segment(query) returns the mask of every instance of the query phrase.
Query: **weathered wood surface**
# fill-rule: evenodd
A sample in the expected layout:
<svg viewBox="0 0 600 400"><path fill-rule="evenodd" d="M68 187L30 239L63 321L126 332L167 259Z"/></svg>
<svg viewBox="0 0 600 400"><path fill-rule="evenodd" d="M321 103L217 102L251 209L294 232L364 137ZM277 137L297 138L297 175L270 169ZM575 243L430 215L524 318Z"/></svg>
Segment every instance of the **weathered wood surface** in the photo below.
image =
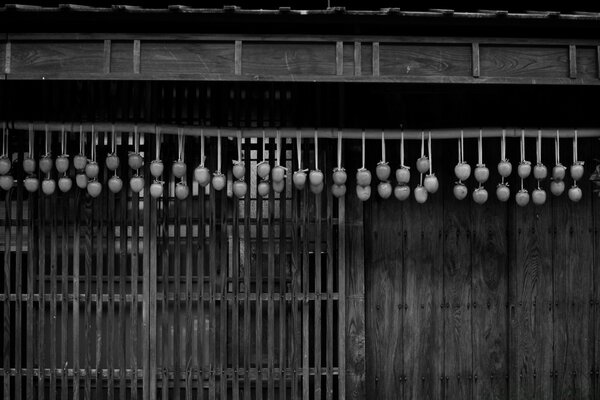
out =
<svg viewBox="0 0 600 400"><path fill-rule="evenodd" d="M598 41L567 39L548 39L459 37L442 39L434 37L296 36L284 35L262 36L143 34L102 35L48 34L44 35L10 34L0 45L5 67L4 79L77 79L104 80L108 79L145 80L317 81L420 82L595 85L600 83L594 60L594 47L599 45Z"/></svg>

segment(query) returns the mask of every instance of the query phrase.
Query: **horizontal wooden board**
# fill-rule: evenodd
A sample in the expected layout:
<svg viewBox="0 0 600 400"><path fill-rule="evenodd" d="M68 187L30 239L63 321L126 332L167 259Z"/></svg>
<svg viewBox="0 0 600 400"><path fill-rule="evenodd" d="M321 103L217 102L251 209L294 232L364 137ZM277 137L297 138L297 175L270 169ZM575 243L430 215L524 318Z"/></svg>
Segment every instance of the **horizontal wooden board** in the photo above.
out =
<svg viewBox="0 0 600 400"><path fill-rule="evenodd" d="M133 73L133 41L128 42L122 41L112 41L111 46L111 54L110 73Z"/></svg>
<svg viewBox="0 0 600 400"><path fill-rule="evenodd" d="M595 47L577 47L576 51L577 69L577 76L583 78L592 78L590 79L598 78L599 74L598 55L597 51Z"/></svg>
<svg viewBox="0 0 600 400"><path fill-rule="evenodd" d="M471 63L470 46L456 45L441 46L437 45L385 44L380 44L380 72L382 76L392 75L423 76L466 76L470 74Z"/></svg>
<svg viewBox="0 0 600 400"><path fill-rule="evenodd" d="M290 43L274 42L267 45L259 43L248 43L244 42L242 52L242 75L277 75L281 76L304 75L336 75L336 50L335 43Z"/></svg>
<svg viewBox="0 0 600 400"><path fill-rule="evenodd" d="M234 42L216 42L212 43L200 42L173 42L151 41L143 41L141 44L141 73L151 74L164 72L184 74L190 73L195 74L234 74Z"/></svg>
<svg viewBox="0 0 600 400"><path fill-rule="evenodd" d="M104 46L103 42L56 42L52 43L38 42L12 42L11 67L11 72L17 74L38 73L42 74L46 72L60 71L65 74L76 73L84 73L88 74L99 73L103 71L103 52Z"/></svg>
<svg viewBox="0 0 600 400"><path fill-rule="evenodd" d="M480 46L481 75L488 77L534 77L555 78L568 77L569 68L568 47L566 46L561 47L505 46Z"/></svg>

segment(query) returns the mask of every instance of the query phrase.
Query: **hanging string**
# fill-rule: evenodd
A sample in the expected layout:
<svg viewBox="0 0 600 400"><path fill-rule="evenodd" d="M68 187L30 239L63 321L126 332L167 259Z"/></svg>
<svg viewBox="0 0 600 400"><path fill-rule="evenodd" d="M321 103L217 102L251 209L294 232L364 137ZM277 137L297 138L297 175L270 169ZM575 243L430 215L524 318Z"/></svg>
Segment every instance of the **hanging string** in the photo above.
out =
<svg viewBox="0 0 600 400"><path fill-rule="evenodd" d="M34 134L33 125L31 124L29 124L29 157L32 158L33 158L34 150Z"/></svg>
<svg viewBox="0 0 600 400"><path fill-rule="evenodd" d="M66 133L64 124L62 124L61 141L61 153L62 155L66 154Z"/></svg>
<svg viewBox="0 0 600 400"><path fill-rule="evenodd" d="M482 139L482 130L481 128L479 133L480 133L478 141L478 165L483 165L483 158Z"/></svg>
<svg viewBox="0 0 600 400"><path fill-rule="evenodd" d="M559 130L558 128L556 132L555 147L555 163L556 165L560 165L560 135Z"/></svg>
<svg viewBox="0 0 600 400"><path fill-rule="evenodd" d="M461 129L460 148L461 146L461 162L465 163L465 158L464 153L465 155L464 148L464 130Z"/></svg>
<svg viewBox="0 0 600 400"><path fill-rule="evenodd" d="M422 131L421 140L421 157L424 157L424 131Z"/></svg>
<svg viewBox="0 0 600 400"><path fill-rule="evenodd" d="M201 128L200 132L201 154L200 167L204 168L205 156L205 140L204 135L203 128Z"/></svg>
<svg viewBox="0 0 600 400"><path fill-rule="evenodd" d="M342 169L342 134L341 130L338 130L338 134L337 151L337 165L338 169Z"/></svg>
<svg viewBox="0 0 600 400"><path fill-rule="evenodd" d="M48 126L46 123L45 128L45 154L47 157L50 153L50 146L49 142L50 140L50 136Z"/></svg>
<svg viewBox="0 0 600 400"><path fill-rule="evenodd" d="M80 124L80 136L79 140L80 144L80 154L85 155L85 136L84 136L82 124Z"/></svg>
<svg viewBox="0 0 600 400"><path fill-rule="evenodd" d="M458 155L458 163L460 164L462 161L462 157L461 142L460 137L457 141Z"/></svg>
<svg viewBox="0 0 600 400"><path fill-rule="evenodd" d="M116 154L117 147L116 142L117 141L116 138L115 126L116 125L112 124L112 130L111 139L112 143L111 150L112 154ZM159 129L158 127L157 129Z"/></svg>
<svg viewBox="0 0 600 400"><path fill-rule="evenodd" d="M238 158L238 162L242 162L242 137L241 130L238 130L237 133L237 148Z"/></svg>
<svg viewBox="0 0 600 400"><path fill-rule="evenodd" d="M185 135L183 135L183 129L179 127L178 138L178 153L179 161L184 162L184 156L185 158L184 149L185 139Z"/></svg>
<svg viewBox="0 0 600 400"><path fill-rule="evenodd" d="M280 165L281 145L281 140L280 133L279 129L277 129L276 134L276 165L278 166Z"/></svg>
<svg viewBox="0 0 600 400"><path fill-rule="evenodd" d="M93 123L91 129L91 138L92 142L91 143L91 160L94 161L96 160L96 134Z"/></svg>
<svg viewBox="0 0 600 400"><path fill-rule="evenodd" d="M433 174L432 159L432 148L431 133L429 130L428 137L428 146L429 164L429 170L430 174Z"/></svg>
<svg viewBox="0 0 600 400"><path fill-rule="evenodd" d="M138 128L136 124L134 127L134 151L136 154L139 153L139 137Z"/></svg>
<svg viewBox="0 0 600 400"><path fill-rule="evenodd" d="M521 139L520 144L521 162L522 164L525 160L525 140L524 129L522 129ZM522 177L520 180L521 186L521 190L525 189L524 188L524 181Z"/></svg>
<svg viewBox="0 0 600 400"><path fill-rule="evenodd" d="M221 172L221 134L220 127L217 132L217 171L220 172Z"/></svg>
<svg viewBox="0 0 600 400"><path fill-rule="evenodd" d="M157 126L155 130L155 136L156 134L155 140L155 149L156 159L159 160L160 160L161 143L161 138L160 127ZM113 152L117 150L115 149L113 149ZM113 133L114 135L114 131L113 129Z"/></svg>
<svg viewBox="0 0 600 400"><path fill-rule="evenodd" d="M1 155L3 156L7 156L7 133L6 135L7 128L7 124L5 121L3 125L2 138L2 150Z"/></svg>
<svg viewBox="0 0 600 400"><path fill-rule="evenodd" d="M301 133L298 129L296 132L296 148L297 154L298 170L301 170L302 168L301 146L302 145L301 140Z"/></svg>
<svg viewBox="0 0 600 400"><path fill-rule="evenodd" d="M501 161L504 161L506 158L506 136L505 138L506 130L504 129L502 130L501 147Z"/></svg>
<svg viewBox="0 0 600 400"><path fill-rule="evenodd" d="M361 140L362 146L362 169L365 169L365 149L366 145L365 140L365 132L363 129L362 134L362 142Z"/></svg>
<svg viewBox="0 0 600 400"><path fill-rule="evenodd" d="M537 164L541 164L541 143L542 133L540 128L538 131L538 136L536 142L536 162Z"/></svg>
<svg viewBox="0 0 600 400"><path fill-rule="evenodd" d="M317 129L315 129L314 134L315 148L314 146L315 154L315 170L319 171L319 160L318 153L319 155L318 148L318 133Z"/></svg>
<svg viewBox="0 0 600 400"><path fill-rule="evenodd" d="M265 147L266 137L264 129L262 131L262 153L263 157L262 160L264 163L265 159L266 149Z"/></svg>
<svg viewBox="0 0 600 400"><path fill-rule="evenodd" d="M574 165L577 161L577 130L574 131L574 136L572 140L572 144L573 160Z"/></svg>
<svg viewBox="0 0 600 400"><path fill-rule="evenodd" d="M381 146L382 156L382 160L385 164L386 160L386 156L385 141L385 134L384 130L382 130L381 135Z"/></svg>
<svg viewBox="0 0 600 400"><path fill-rule="evenodd" d="M403 168L405 164L403 163L405 162L404 155L404 132L402 128L401 133L401 138L400 149L401 165Z"/></svg>

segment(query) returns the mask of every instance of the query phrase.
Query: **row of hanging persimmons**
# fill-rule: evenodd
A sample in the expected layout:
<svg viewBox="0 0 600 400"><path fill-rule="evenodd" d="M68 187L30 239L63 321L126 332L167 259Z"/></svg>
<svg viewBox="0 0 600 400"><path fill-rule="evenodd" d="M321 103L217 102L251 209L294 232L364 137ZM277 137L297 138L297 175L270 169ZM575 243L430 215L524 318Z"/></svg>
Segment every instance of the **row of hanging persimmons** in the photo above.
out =
<svg viewBox="0 0 600 400"><path fill-rule="evenodd" d="M85 135L80 131L80 153L71 158L66 153L66 135L63 129L61 138L62 154L53 159L49 149L51 138L46 130L46 152L37 162L33 157L33 131L29 132L29 150L22 161L22 167L26 175L23 184L27 191L32 192L39 190L40 182L36 174L36 166L45 178L41 182L41 189L44 194L51 195L58 189L62 192L68 192L74 187L69 172L71 161L76 172L75 181L77 187L86 190L91 197L98 197L102 190L102 184L99 180L100 167L96 158L96 137L93 131L90 159L85 154ZM518 206L526 206L531 201L537 205L545 204L547 197L546 192L540 184L549 177L548 169L541 161L541 131L539 131L536 146L537 163L533 164L525 159L525 137L523 132L520 139L521 162L516 166L521 185L514 197ZM472 192L473 201L481 205L488 200L488 193L484 186L490 175L490 171L483 162L481 131L478 141L478 162L474 171L464 158L464 138L462 132L458 142L458 162L454 168L457 180L453 188L454 196L461 201L467 197L469 191L464 183L473 173L477 186ZM381 133L382 159L377 165L375 171L378 180L377 191L380 197L386 199L393 195L400 201L408 200L411 193L410 182L411 170L404 162L404 136L401 140L400 165L395 171L396 187L390 183L391 168L385 157L385 135ZM429 195L438 192L440 182L433 171L431 155L431 135L421 134L421 155L415 164L419 175L419 183L412 192L417 203L425 203ZM280 162L281 150L281 138L279 133L276 138L276 160L273 168L265 158L257 164L257 174L260 179L257 189L259 196L267 196L271 189L278 193L284 192L287 170ZM324 190L324 175L318 165L318 138L315 132L315 169L302 169L301 144L300 135L296 143L299 169L292 174L292 181L296 189L303 190L307 185L313 193L318 194ZM221 137L218 133L217 168L212 174L205 165L204 136L201 137L201 162L193 172L194 178L202 188L211 185L218 192L227 186L227 179L222 170L221 157ZM178 181L175 186L175 197L181 201L189 197L189 187L186 181L187 167L184 158L184 134L178 133L178 159L172 163L171 172ZM501 145L501 158L496 168L502 180L496 187L496 197L503 202L509 201L511 193L509 186L505 181L513 172L513 165L506 157L506 137L503 131ZM140 193L145 185L144 177L138 172L143 168L144 160L139 150L139 137L137 130L134 135L134 151L129 153L128 166L135 171L129 182L131 192ZM232 174L235 179L232 185L232 193L239 198L247 196L248 186L244 179L246 172L245 164L242 158L242 138L239 132L237 139L238 160L233 161ZM156 143L156 157L148 167L153 180L149 188L150 195L155 198L163 196L164 183L161 179L165 169L164 162L160 159L161 143L160 134ZM555 140L555 164L551 170L550 192L559 197L565 190L566 167L560 163L560 140L558 130ZM577 131L573 137L573 161L569 169L573 183L567 192L570 200L577 203L582 197L582 192L577 183L584 175L584 162L577 159ZM16 184L11 172L13 166L8 151L8 132L5 128L3 132L2 151L0 158L0 188L8 190ZM336 198L346 195L347 174L342 165L342 134L338 132L337 164L332 173L332 193ZM371 196L372 173L365 167L365 133L362 138L362 166L356 172L356 194L361 201L367 201ZM112 151L105 159L106 168L113 173L106 184L112 193L119 193L125 185L117 173L121 162L116 152L116 135L112 133ZM538 185L530 194L523 183L532 174ZM53 168L59 173L58 184L52 177L51 172ZM426 141L429 156L424 153Z"/></svg>

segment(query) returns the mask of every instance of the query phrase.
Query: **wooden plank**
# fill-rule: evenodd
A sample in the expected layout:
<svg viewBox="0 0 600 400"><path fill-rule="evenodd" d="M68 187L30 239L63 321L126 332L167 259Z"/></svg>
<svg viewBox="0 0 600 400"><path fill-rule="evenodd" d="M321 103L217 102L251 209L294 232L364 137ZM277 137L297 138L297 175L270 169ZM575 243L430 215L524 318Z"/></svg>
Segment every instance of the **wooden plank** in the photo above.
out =
<svg viewBox="0 0 600 400"><path fill-rule="evenodd" d="M27 247L28 251L27 260L27 316L26 339L29 344L26 347L26 365L27 369L26 388L26 399L31 400L35 399L33 370L35 351L34 338L34 305L33 300L34 288L36 280L36 272L35 265L37 264L39 251L37 236L39 234L37 221L40 221L36 211L39 210L39 193L30 195L28 202L28 228ZM74 235L77 230L77 214L75 214L74 227L74 234L73 245L78 244L79 237ZM78 314L75 313L75 308L73 308L73 327L78 321ZM79 246L74 247L73 253L78 252ZM75 364L79 357L74 355L73 358ZM73 272L74 277L76 273L74 267ZM73 387L77 381L75 378Z"/></svg>
<svg viewBox="0 0 600 400"><path fill-rule="evenodd" d="M47 208L46 204L48 200L46 195L38 203L39 207L38 216L39 241L38 245L39 249L38 270L38 290L41 297L45 295L46 287L46 225ZM37 353L38 357L37 363L38 367L38 371L44 371L46 367L45 358L46 349L45 344L45 304L39 304L38 307L37 341L38 345ZM41 400L45 399L45 389L46 380L44 374L38 374L38 389L37 398Z"/></svg>
<svg viewBox="0 0 600 400"><path fill-rule="evenodd" d="M472 334L473 314L475 310L472 291L473 269L472 261L479 259L477 243L478 239L472 231L478 226L472 222L472 213L481 213L479 205L472 204L471 199L457 200L453 194L453 185L444 185L443 224L444 237L443 242L443 296L441 308L444 319L444 391L446 398L461 398L468 399L473 398L474 383L473 356L473 338ZM445 171L452 171L455 159L451 156L445 158L441 173L445 175ZM450 177L439 176L442 182L450 182Z"/></svg>
<svg viewBox="0 0 600 400"><path fill-rule="evenodd" d="M132 348L130 359L131 370L136 371L131 380L131 396L132 400L138 399L138 377L137 372L139 367L138 358L137 344L139 340L138 310L139 306L138 294L139 272L140 263L139 262L140 241L139 232L140 225L139 220L139 210L140 198L139 193L132 193L131 198L131 229L132 233L131 238L131 251L130 255L131 271L131 288L132 302L130 310L130 337Z"/></svg>
<svg viewBox="0 0 600 400"><path fill-rule="evenodd" d="M268 240L267 249L267 336L267 398L271 399L275 397L274 378L275 356L275 306L273 298L275 281L275 239L274 235L275 215L275 192L271 187L268 200L267 239ZM270 141L268 146L269 156L269 162L274 165L274 150L273 141Z"/></svg>
<svg viewBox="0 0 600 400"><path fill-rule="evenodd" d="M232 221L232 248L231 252L232 260L232 288L233 294L232 315L231 334L232 338L231 342L232 352L232 356L231 361L234 368L234 373L232 381L232 399L239 400L240 388L239 375L236 368L240 365L240 355L239 347L240 343L239 320L240 309L239 305L240 281L239 273L240 267L240 237L239 233L240 229L239 225L240 213L240 201L235 195L233 200ZM242 344L249 342L242 342Z"/></svg>
<svg viewBox="0 0 600 400"><path fill-rule="evenodd" d="M175 376L179 377L182 370L182 361L185 361L185 357L182 353L182 346L181 339L182 335L181 306L181 267L182 263L181 258L181 232L182 202L177 199L173 200L174 218L174 239L172 264L173 268L173 273L174 307L171 312L173 317L173 324L171 328L173 336L173 346L170 350L173 358L173 362L172 369ZM170 396L175 399L181 399L181 394L180 379L174 379L173 383L173 394Z"/></svg>
<svg viewBox="0 0 600 400"><path fill-rule="evenodd" d="M192 194L190 194L185 202L185 230L186 234L185 243L185 269L186 311L185 318L186 325L185 354L187 358L185 367L186 369L186 387L185 392L186 396L186 400L191 400L193 391L193 358L195 354L192 347L194 318L193 313L193 302L192 298L193 288L193 255L192 251L193 247L193 217L192 212L194 203ZM190 192L193 186L190 183ZM188 183L190 178L188 173Z"/></svg>
<svg viewBox="0 0 600 400"><path fill-rule="evenodd" d="M553 314L554 310L552 289L553 283L552 248L552 212L550 207L541 207L537 209L531 204L524 208L519 207L515 204L510 204L508 237L511 238L509 246L509 319L510 323L509 360L509 398L553 398L553 377L550 373L554 370L553 355Z"/></svg>
<svg viewBox="0 0 600 400"><path fill-rule="evenodd" d="M50 212L51 227L50 238L50 309L49 334L48 334L50 341L49 346L50 366L50 381L49 396L50 400L55 400L57 393L56 381L57 355L57 346L58 344L56 334L57 306L56 300L57 290L57 268L58 258L57 250L58 230L56 212ZM56 210L56 196L51 196L51 210Z"/></svg>
<svg viewBox="0 0 600 400"><path fill-rule="evenodd" d="M16 177L18 181L16 189L16 205L17 209L16 218L16 234L15 243L16 247L15 252L15 293L17 298L15 304L15 327L14 331L15 339L15 354L14 358L15 362L14 366L16 370L15 387L14 391L16 399L22 399L23 390L22 385L23 381L22 376L23 357L22 356L22 345L24 334L23 323L22 319L23 315L22 311L23 307L21 296L23 292L23 240L24 242L23 232L24 225L23 216L24 212L23 185L24 174L20 171L16 170ZM24 135L20 135L18 143L18 160L23 160L24 139Z"/></svg>
<svg viewBox="0 0 600 400"><path fill-rule="evenodd" d="M292 188L291 211L291 259L290 274L291 283L290 287L291 293L291 327L289 360L292 370L292 380L291 400L299 400L299 384L302 374L302 342L300 338L299 304L297 298L298 294L301 290L301 280L302 256L300 244L301 239L300 234L301 227L299 218L300 212L300 197L302 192ZM292 170L296 171L300 168L296 157L292 157ZM296 138L294 141L294 148L299 145Z"/></svg>
<svg viewBox="0 0 600 400"><path fill-rule="evenodd" d="M105 255L103 240L104 232L104 218L106 211L103 206L106 204L106 189L94 202L94 215L96 224L93 233L95 241L95 256L94 263L96 271L96 280L95 285L97 298L102 298L103 293L104 271L104 253ZM102 368L102 359L103 337L102 333L103 319L103 302L96 300L96 308L95 312L96 316L95 327L95 366L94 383L96 387L96 398L100 399L104 397L102 378L97 372ZM102 140L98 136L98 141Z"/></svg>
<svg viewBox="0 0 600 400"><path fill-rule="evenodd" d="M162 371L161 378L161 384L162 399L166 400L170 398L169 387L169 383L167 371L169 367L169 356L172 352L169 347L168 341L169 323L169 316L170 310L168 293L169 289L170 265L170 261L172 252L170 248L169 229L169 225L168 215L170 207L169 190L167 186L163 195L162 202L162 207L160 221L161 233L160 250L162 269L162 289L161 324L161 367Z"/></svg>
<svg viewBox="0 0 600 400"><path fill-rule="evenodd" d="M314 207L315 211L314 228L314 255L315 259L314 280L315 299L314 306L314 361L315 365L314 394L315 398L322 398L322 366L323 362L322 335L322 300L321 296L322 292L322 216L322 192L314 196ZM323 160L323 155L321 150L320 159Z"/></svg>
<svg viewBox="0 0 600 400"><path fill-rule="evenodd" d="M107 269L108 283L107 287L109 296L107 323L107 366L109 373L107 384L107 400L111 400L115 399L115 386L114 377L115 365L114 361L115 355L115 344L118 343L118 330L116 329L115 318L115 251L115 225L116 203L116 196L110 190L108 194L107 217Z"/></svg>
<svg viewBox="0 0 600 400"><path fill-rule="evenodd" d="M598 46L596 47L596 51L597 61L596 59L597 65L597 78L599 78L600 80L600 46Z"/></svg>
<svg viewBox="0 0 600 400"><path fill-rule="evenodd" d="M219 325L219 360L218 364L219 370L219 381L220 385L219 390L221 400L228 400L228 377L226 371L228 363L227 349L229 340L228 329L228 321L229 303L225 296L229 289L229 273L228 252L229 248L228 243L228 199L226 190L224 188L219 194L219 198L220 204L218 225L219 229L218 241L219 255L219 276L220 278L219 287L221 298L219 305L220 318ZM222 149L224 154L227 154L227 141L223 141Z"/></svg>
<svg viewBox="0 0 600 400"><path fill-rule="evenodd" d="M403 336L402 317L404 312L403 263L403 241L398 239L403 237L404 228L403 215L405 211L404 204L393 201L380 199L382 198L375 194L365 209L365 276L366 360L367 366L366 383L367 393L379 399L404 398L404 383ZM354 196L353 192L348 196Z"/></svg>
<svg viewBox="0 0 600 400"><path fill-rule="evenodd" d="M497 399L508 398L508 383L506 379L508 372L508 346L507 327L508 262L507 205L498 201L496 196L491 196L484 206L475 207L471 214L472 238L471 260L472 264L472 279L473 369L474 386L473 399Z"/></svg>
<svg viewBox="0 0 600 400"><path fill-rule="evenodd" d="M590 303L594 293L593 281L594 273L594 236L590 234L593 230L592 199L588 186L582 188L584 195L580 203L574 203L564 196L553 198L553 217L556 229L552 248L563 250L553 252L554 288L554 354L555 366L554 397L558 399L575 398L593 398L591 377L589 373L594 364L594 339L593 312ZM580 147L580 157L584 160L590 160L592 145Z"/></svg>
<svg viewBox="0 0 600 400"><path fill-rule="evenodd" d="M210 265L209 294L210 295L209 314L209 364L210 368L209 383L209 396L210 400L216 399L215 376L215 371L217 359L216 354L216 337L217 333L216 328L216 305L215 301L217 272L216 270L217 252L217 246L218 244L217 235L216 192L211 185L209 203L210 217L209 221L210 225L209 261ZM212 154L215 154L216 146L213 144L210 149Z"/></svg>
<svg viewBox="0 0 600 400"><path fill-rule="evenodd" d="M243 75L253 77L269 75L300 76L308 74L325 75L343 75L339 68L339 62L343 62L343 58L338 58L342 61L336 62L337 52L333 47L333 43L325 43L312 46L296 43L292 44L275 42L266 47L261 44L245 41L243 56ZM335 49L339 49L341 44L337 44Z"/></svg>
<svg viewBox="0 0 600 400"><path fill-rule="evenodd" d="M243 260L243 290L245 297L243 311L244 316L243 323L243 365L244 371L243 396L244 400L250 400L252 397L252 391L249 370L251 366L251 357L253 352L251 344L253 335L251 330L252 310L249 293L251 293L251 278L252 268L251 255L252 251L251 230L251 204L254 194L251 189L251 183L253 178L251 175L251 143L247 139L244 144L244 159L247 166L245 179L249 187L247 195L243 201L244 213L244 228L243 235L244 239Z"/></svg>
<svg viewBox="0 0 600 400"><path fill-rule="evenodd" d="M569 45L569 77L573 79L577 78L578 69L577 66L577 50L575 45Z"/></svg>
<svg viewBox="0 0 600 400"><path fill-rule="evenodd" d="M10 74L11 72L12 56L12 45L10 41L6 41L5 46L4 55L5 61L4 65L6 66L4 68L5 74Z"/></svg>
<svg viewBox="0 0 600 400"><path fill-rule="evenodd" d="M361 71L362 63L362 51L361 42L354 42L354 75L357 76L361 76L362 74L362 69Z"/></svg>
<svg viewBox="0 0 600 400"><path fill-rule="evenodd" d="M346 321L345 346L346 352L345 356L346 366L346 395L348 399L363 399L367 396L365 381L366 377L365 350L365 286L364 237L363 208L356 196L347 195L345 200L346 208L346 229L345 233L346 243ZM345 167L349 170L354 170L358 163L353 160ZM348 147L348 151L359 151L356 147Z"/></svg>
<svg viewBox="0 0 600 400"><path fill-rule="evenodd" d="M255 396L257 400L262 400L263 396L263 375L262 371L263 363L263 289L263 227L264 223L263 218L263 198L256 192L257 201L256 210L256 283L256 330L255 345L256 343L256 366L257 370L256 389ZM257 143L258 148L257 155L257 160L262 160L264 156L262 150L262 140L258 138Z"/></svg>
<svg viewBox="0 0 600 400"><path fill-rule="evenodd" d="M472 76L477 79L480 75L480 58L479 43L473 43L472 46Z"/></svg>
<svg viewBox="0 0 600 400"><path fill-rule="evenodd" d="M124 188L119 195L119 231L120 235L119 252L119 273L120 277L119 288L120 299L125 298L127 290L128 248L128 229L129 223L127 217L129 190ZM128 367L128 357L135 350L128 346L128 341L127 339L129 335L126 318L127 314L127 308L131 308L124 301L119 304L119 310L118 327L119 339L117 343L120 350L118 363L121 371L125 371ZM119 386L119 400L126 400L127 394L127 378L121 372ZM123 145L119 147L119 156L121 160L125 160L128 156L127 151L128 146ZM127 168L123 178L124 181L128 182L132 175L132 170ZM128 133L122 133L121 138L121 144L127 144L130 137Z"/></svg>
<svg viewBox="0 0 600 400"><path fill-rule="evenodd" d="M412 76L472 76L472 63L471 46L464 46L460 45L450 46L426 45L382 44L380 44L380 70L381 76L405 75Z"/></svg>
<svg viewBox="0 0 600 400"><path fill-rule="evenodd" d="M338 376L338 398L342 399L346 399L346 316L347 314L346 307L346 224L345 197L338 198L338 238L337 245L338 271L338 290L339 294L338 307L338 329L337 333L338 337L338 363L340 372Z"/></svg>
<svg viewBox="0 0 600 400"><path fill-rule="evenodd" d="M442 298L443 292L443 253L435 250L443 247L443 233L439 221L443 220L442 208L443 193L431 194L425 205L416 203L412 197L406 205L404 224L405 228L404 239L405 310L403 323L404 347L404 364L406 369L405 396L409 398L430 399L443 397L443 389L441 380L443 369L443 360L442 356L443 336ZM413 143L413 150L408 149L408 154L417 154L417 143Z"/></svg>
<svg viewBox="0 0 600 400"><path fill-rule="evenodd" d="M279 316L279 369L280 373L278 377L279 385L279 397L283 400L287 400L287 395L288 377L287 372L290 367L287 331L288 324L287 301L287 275L288 259L287 236L287 195L289 188L288 187L278 196L279 208L279 241L278 245L279 269L279 288L280 300L278 318ZM281 155L282 165L285 165L286 155L286 140L282 139ZM286 185L293 184L288 180L286 180Z"/></svg>
<svg viewBox="0 0 600 400"><path fill-rule="evenodd" d="M94 202L92 197L88 196L85 201L84 212L85 216L84 221L84 241L83 245L84 253L85 288L84 315L84 323L85 327L84 332L85 375L84 380L84 400L92 400L92 355L95 348L92 333L92 302L91 297L93 281L92 264L93 248L94 215L93 208Z"/></svg>
<svg viewBox="0 0 600 400"><path fill-rule="evenodd" d="M10 70L12 74L31 73L36 73L45 74L51 71L58 70L64 73L103 73L104 58L104 53L103 42L88 42L66 41L64 42L15 42L11 44L11 57Z"/></svg>
<svg viewBox="0 0 600 400"><path fill-rule="evenodd" d="M143 359L142 364L143 371L142 394L144 399L149 399L155 395L155 389L151 384L151 378L157 374L151 375L151 367L152 359L151 352L156 348L151 343L151 336L153 333L152 315L153 317L153 304L150 298L151 294L150 288L153 283L151 275L151 263L155 256L151 251L156 248L152 245L155 225L151 225L150 220L151 214L155 208L150 199L150 179L145 179L145 184L143 200L143 245L142 262L143 286L142 331L142 355ZM150 141L146 136L143 150L145 154L150 154ZM145 168L145 175L150 177L149 168Z"/></svg>
<svg viewBox="0 0 600 400"><path fill-rule="evenodd" d="M163 73L167 69L176 73L188 74L193 71L201 73L217 73L235 76L235 47L228 42L205 43L207 42L189 43L182 42L175 44L160 40L156 41L144 41L144 50L141 55L141 63L144 73L151 74ZM249 70L248 61L252 59L252 47L244 41L244 44L240 67L243 65L243 74L250 73L253 69Z"/></svg>
<svg viewBox="0 0 600 400"><path fill-rule="evenodd" d="M533 77L558 78L567 76L568 72L568 52L566 48L553 46L544 47L522 46L480 46L481 66L481 75L487 77Z"/></svg>
<svg viewBox="0 0 600 400"><path fill-rule="evenodd" d="M4 235L3 255L4 285L4 294L7 295L11 294L11 283L12 279L11 269L12 261L11 263L12 229L12 202L11 195L14 190L9 190L5 195ZM3 366L5 370L11 369L11 346L12 348L11 338L12 324L10 302L5 300L3 306L3 359ZM5 375L3 379L3 398L7 400L11 398L11 379Z"/></svg>
<svg viewBox="0 0 600 400"><path fill-rule="evenodd" d="M308 231L309 225L309 215L308 190L304 189L302 192L301 213L301 228L300 235L302 242L302 292L305 299L310 292L309 250L310 234ZM309 308L309 303L305 300L302 304L302 320L301 324L302 328L302 400L308 400L310 397L310 383L309 379L310 357ZM309 152L304 151L305 154Z"/></svg>

